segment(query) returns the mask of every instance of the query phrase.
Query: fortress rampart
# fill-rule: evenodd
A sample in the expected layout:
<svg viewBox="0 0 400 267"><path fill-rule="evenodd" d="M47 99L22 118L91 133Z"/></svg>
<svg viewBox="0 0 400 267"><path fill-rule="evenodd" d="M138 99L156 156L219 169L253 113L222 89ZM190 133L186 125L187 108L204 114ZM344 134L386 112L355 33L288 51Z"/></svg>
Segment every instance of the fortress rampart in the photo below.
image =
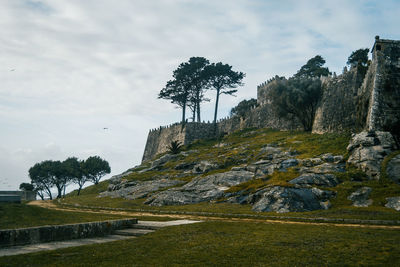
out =
<svg viewBox="0 0 400 267"><path fill-rule="evenodd" d="M373 130L390 131L396 136L400 136L400 41L387 40L381 39L377 35L372 50L372 60L366 73L362 68L354 67L338 76L322 77L323 94L317 109L312 131L314 133L319 133L348 131L357 132L364 129ZM252 127L261 128L271 128L283 130L303 129L298 121L285 119L278 116L271 107L271 102L268 98L268 90L275 80L282 78L277 76L257 87L257 101L259 106L251 110L245 119L236 116L220 120L216 127L211 123L187 123L183 126L179 124L175 124L165 127L161 127L150 131L148 137L143 157L143 161L149 160L156 155L167 151L167 147L172 141L177 140L184 144L188 144L196 140L211 138L217 134L230 133L240 129Z"/></svg>

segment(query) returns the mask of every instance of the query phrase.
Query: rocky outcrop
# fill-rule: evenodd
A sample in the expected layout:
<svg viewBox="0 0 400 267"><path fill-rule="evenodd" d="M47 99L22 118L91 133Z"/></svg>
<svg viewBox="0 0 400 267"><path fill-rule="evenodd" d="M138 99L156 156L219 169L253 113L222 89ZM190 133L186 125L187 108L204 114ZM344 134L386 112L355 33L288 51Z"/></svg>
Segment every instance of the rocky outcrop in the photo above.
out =
<svg viewBox="0 0 400 267"><path fill-rule="evenodd" d="M400 197L389 197L391 198L386 198L386 199L388 202L385 206L389 208L395 209L396 211L400 211Z"/></svg>
<svg viewBox="0 0 400 267"><path fill-rule="evenodd" d="M335 187L339 182L335 176L336 175L330 174L323 174L311 173L307 173L289 181L289 183L294 184L296 184L302 186L314 186L331 187Z"/></svg>
<svg viewBox="0 0 400 267"><path fill-rule="evenodd" d="M385 156L389 154L396 149L396 145L395 141L393 137L390 132L370 131L365 131L358 134L353 135L351 140L347 148L350 156L347 162L350 164L355 166L363 171L372 179L380 179L380 172L381 164Z"/></svg>
<svg viewBox="0 0 400 267"><path fill-rule="evenodd" d="M353 206L358 207L367 207L372 204L373 201L370 199L368 199L370 194L372 190L370 187L362 187L351 194L351 195L347 198L353 202Z"/></svg>
<svg viewBox="0 0 400 267"><path fill-rule="evenodd" d="M224 195L224 191L233 186L251 180L254 175L252 172L244 171L229 171L227 172L209 175L205 177L197 177L182 187L170 189L157 193L147 199L145 203L152 206L177 205L181 205L198 203L218 199Z"/></svg>
<svg viewBox="0 0 400 267"><path fill-rule="evenodd" d="M334 192L321 190L317 188L293 188L277 186L273 186L259 191L249 196L248 202L253 204L253 210L256 211L265 212L272 211L280 213L289 212L299 212L316 210L329 208L330 204L329 199L334 196Z"/></svg>
<svg viewBox="0 0 400 267"><path fill-rule="evenodd" d="M146 181L142 182L134 181L124 181L114 184L111 183L107 191L100 193L100 197L124 198L127 199L135 199L147 197L149 194L157 191L164 188L173 186L184 183L178 180L164 179L158 179L156 180Z"/></svg>
<svg viewBox="0 0 400 267"><path fill-rule="evenodd" d="M400 184L400 154L391 159L387 165L386 173L387 173L388 178L389 178L398 184Z"/></svg>

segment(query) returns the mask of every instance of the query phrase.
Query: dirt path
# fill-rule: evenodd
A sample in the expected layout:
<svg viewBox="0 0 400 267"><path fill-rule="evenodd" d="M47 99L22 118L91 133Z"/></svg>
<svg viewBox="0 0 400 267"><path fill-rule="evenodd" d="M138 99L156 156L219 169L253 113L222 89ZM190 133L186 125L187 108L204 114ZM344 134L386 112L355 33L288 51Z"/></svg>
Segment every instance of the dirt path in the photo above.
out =
<svg viewBox="0 0 400 267"><path fill-rule="evenodd" d="M319 222L306 222L296 221L263 219L241 218L229 218L217 217L205 216L189 215L167 214L168 213L161 214L146 212L112 211L114 210L100 209L95 211L90 209L84 208L68 208L57 205L50 201L46 201L36 200L28 203L28 205L32 205L39 206L45 208L64 211L69 211L91 213L95 213L108 214L129 216L133 217L138 216L163 217L178 219L206 220L217 221L240 222L270 223L304 225L329 226L344 227L363 228L386 229L393 229L400 230L400 225L384 225L362 224L335 223Z"/></svg>

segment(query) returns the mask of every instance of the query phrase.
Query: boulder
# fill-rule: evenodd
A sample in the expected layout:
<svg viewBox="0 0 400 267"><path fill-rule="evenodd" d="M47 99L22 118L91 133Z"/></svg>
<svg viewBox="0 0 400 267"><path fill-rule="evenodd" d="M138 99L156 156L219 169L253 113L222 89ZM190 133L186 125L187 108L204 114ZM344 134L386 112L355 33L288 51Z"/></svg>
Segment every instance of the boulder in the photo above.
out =
<svg viewBox="0 0 400 267"><path fill-rule="evenodd" d="M174 186L184 182L178 180L162 179L158 179L156 180L140 182L136 181L125 182L115 185L109 187L108 191L100 193L100 197L124 198L129 199L135 199L147 197L149 194L157 191L164 188Z"/></svg>
<svg viewBox="0 0 400 267"><path fill-rule="evenodd" d="M331 174L322 174L310 173L306 173L288 182L294 184L296 184L302 186L317 186L330 187L334 187L339 184L339 182L335 175Z"/></svg>
<svg viewBox="0 0 400 267"><path fill-rule="evenodd" d="M332 153L325 153L327 154L323 154L321 157L321 158L323 161L333 163L334 161L334 157Z"/></svg>
<svg viewBox="0 0 400 267"><path fill-rule="evenodd" d="M109 180L109 183L112 184L116 184L120 183L123 177L127 176L133 172L132 170L128 170L128 171L121 173L122 174L112 176Z"/></svg>
<svg viewBox="0 0 400 267"><path fill-rule="evenodd" d="M277 186L273 186L259 191L249 196L249 203L254 202L253 209L255 211L265 212L272 211L280 213L291 212L298 212L309 211L328 208L330 206L329 199L334 196L334 192L321 190L316 188L294 188Z"/></svg>
<svg viewBox="0 0 400 267"><path fill-rule="evenodd" d="M293 158L289 158L289 159L284 160L281 162L280 169L282 171L286 171L286 169L290 167L297 166L299 162L297 159Z"/></svg>
<svg viewBox="0 0 400 267"><path fill-rule="evenodd" d="M389 154L396 149L396 145L395 141L393 137L390 132L370 131L365 131L360 133L353 136L347 148L350 155L347 162L350 164L355 166L363 171L367 174L370 179L380 179L380 170L381 164L385 156Z"/></svg>
<svg viewBox="0 0 400 267"><path fill-rule="evenodd" d="M325 163L312 167L304 167L300 168L300 173L309 173L322 174L340 172L344 172L345 170L345 164L341 163L338 164L334 163Z"/></svg>
<svg viewBox="0 0 400 267"><path fill-rule="evenodd" d="M391 198L386 198L386 199L388 202L385 206L389 208L395 209L396 211L400 211L400 197L389 197Z"/></svg>
<svg viewBox="0 0 400 267"><path fill-rule="evenodd" d="M151 164L151 168L149 169L155 169L160 167L166 163L167 162L175 159L179 156L176 154L166 154L164 155L158 159L154 160Z"/></svg>
<svg viewBox="0 0 400 267"><path fill-rule="evenodd" d="M302 165L306 167L311 167L319 165L323 163L323 160L320 158L309 158L307 159L303 159L302 161Z"/></svg>
<svg viewBox="0 0 400 267"><path fill-rule="evenodd" d="M219 168L218 164L209 162L210 161L200 161L199 163L195 164L192 170L192 173L197 174L201 174L206 173L212 170L217 169Z"/></svg>
<svg viewBox="0 0 400 267"><path fill-rule="evenodd" d="M220 198L224 195L224 191L235 185L251 180L254 175L252 172L244 171L228 171L228 172L209 175L205 177L196 177L190 182L181 187L167 190L157 193L147 199L145 203L146 204L154 206L173 205L178 205L191 204L213 200Z"/></svg>
<svg viewBox="0 0 400 267"><path fill-rule="evenodd" d="M193 169L194 165L196 165L196 163L194 162L185 162L177 164L174 168L176 170L189 170Z"/></svg>
<svg viewBox="0 0 400 267"><path fill-rule="evenodd" d="M372 204L373 201L370 199L368 199L370 194L372 190L370 187L362 187L351 194L351 195L347 198L353 202L353 206L358 207L367 207Z"/></svg>
<svg viewBox="0 0 400 267"><path fill-rule="evenodd" d="M386 173L389 178L398 184L400 184L400 154L391 159L387 165Z"/></svg>

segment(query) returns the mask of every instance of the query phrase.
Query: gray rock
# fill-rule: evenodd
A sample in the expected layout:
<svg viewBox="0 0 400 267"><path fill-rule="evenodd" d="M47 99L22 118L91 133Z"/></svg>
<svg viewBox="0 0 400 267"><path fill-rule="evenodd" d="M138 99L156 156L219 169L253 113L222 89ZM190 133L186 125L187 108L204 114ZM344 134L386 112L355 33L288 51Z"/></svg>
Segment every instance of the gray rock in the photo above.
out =
<svg viewBox="0 0 400 267"><path fill-rule="evenodd" d="M159 167L166 163L167 162L175 159L179 156L176 154L166 154L164 155L158 159L154 160L151 164L151 169L154 169Z"/></svg>
<svg viewBox="0 0 400 267"><path fill-rule="evenodd" d="M353 202L353 206L360 207L367 207L372 204L373 201L370 199L368 199L370 194L372 190L370 187L362 187L351 194L351 195L347 198Z"/></svg>
<svg viewBox="0 0 400 267"><path fill-rule="evenodd" d="M298 161L297 159L291 158L289 159L287 159L281 162L280 170L286 171L285 170L290 167L297 166L299 162Z"/></svg>
<svg viewBox="0 0 400 267"><path fill-rule="evenodd" d="M400 154L390 160L387 166L386 172L389 178L393 180L395 182L399 184L400 184Z"/></svg>
<svg viewBox="0 0 400 267"><path fill-rule="evenodd" d="M185 162L178 164L173 168L176 170L189 170L193 168L196 163L194 162Z"/></svg>
<svg viewBox="0 0 400 267"><path fill-rule="evenodd" d="M109 180L109 183L112 184L117 184L121 182L119 181L121 181L123 177L127 176L133 172L134 171L129 170L128 171L121 173L122 174L112 176Z"/></svg>
<svg viewBox="0 0 400 267"><path fill-rule="evenodd" d="M385 206L389 208L395 209L396 211L400 211L400 197L389 197L391 198L386 198L386 199L388 202Z"/></svg>
<svg viewBox="0 0 400 267"><path fill-rule="evenodd" d="M324 174L306 173L288 182L292 184L297 184L303 186L316 186L333 187L339 184L339 182L336 177L332 174Z"/></svg>
<svg viewBox="0 0 400 267"><path fill-rule="evenodd" d="M253 210L256 211L263 211L265 212L272 211L280 213L289 212L296 212L309 211L328 208L330 205L328 201L334 194L333 192L325 191L315 188L293 188L277 186L273 186L259 191L249 196L249 202L254 201Z"/></svg>
<svg viewBox="0 0 400 267"><path fill-rule="evenodd" d="M311 173L322 174L338 172L344 172L345 170L345 164L328 163L324 163L313 167L302 167L300 170L301 173Z"/></svg>
<svg viewBox="0 0 400 267"><path fill-rule="evenodd" d="M235 185L251 180L255 174L247 171L228 171L228 172L209 175L205 177L196 177L190 182L181 187L167 190L157 193L147 199L145 203L146 204L154 206L173 205L178 205L191 204L213 200L221 197L224 195L224 191Z"/></svg>
<svg viewBox="0 0 400 267"><path fill-rule="evenodd" d="M365 131L360 133L353 136L347 148L350 154L349 158L347 162L350 164L355 166L363 171L368 175L370 179L380 179L380 167L383 160L385 156L389 154L396 149L396 144L394 139L392 135L388 132L373 131L367 132Z"/></svg>
<svg viewBox="0 0 400 267"><path fill-rule="evenodd" d="M159 179L157 180L139 182L135 181L125 182L115 185L105 192L100 193L100 197L124 198L129 199L135 199L147 197L149 194L157 191L164 188L177 185L183 183L182 181L166 179Z"/></svg>
<svg viewBox="0 0 400 267"><path fill-rule="evenodd" d="M193 170L192 168L192 173L197 174L201 174L206 173L212 170L217 169L219 168L218 164L209 162L210 161L202 161L194 165Z"/></svg>
<svg viewBox="0 0 400 267"><path fill-rule="evenodd" d="M306 159L303 159L302 161L302 165L306 167L311 167L319 165L323 163L322 159L318 158L310 158Z"/></svg>
<svg viewBox="0 0 400 267"><path fill-rule="evenodd" d="M327 154L323 154L321 157L322 160L328 162L333 163L335 161L334 158L333 154L331 153L325 153Z"/></svg>

